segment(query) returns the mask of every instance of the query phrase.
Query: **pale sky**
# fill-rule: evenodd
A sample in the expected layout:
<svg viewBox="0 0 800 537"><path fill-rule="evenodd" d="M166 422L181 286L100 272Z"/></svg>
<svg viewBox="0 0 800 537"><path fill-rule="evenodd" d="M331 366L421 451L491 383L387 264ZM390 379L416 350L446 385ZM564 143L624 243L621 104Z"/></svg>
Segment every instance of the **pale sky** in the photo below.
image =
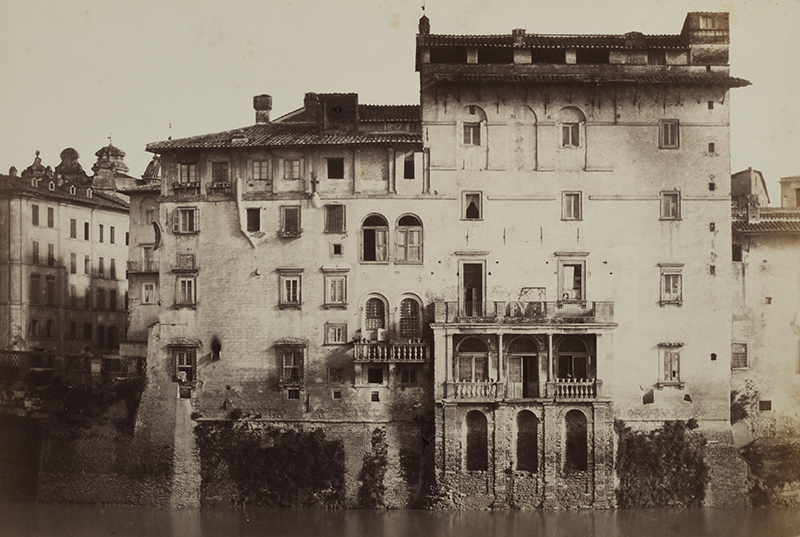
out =
<svg viewBox="0 0 800 537"><path fill-rule="evenodd" d="M115 145L126 152L131 175L140 177L152 155L143 150L148 142L227 130L253 124L252 95L267 93L273 96L273 118L300 107L306 92L358 92L361 104L417 104L419 100L418 74L414 70L415 38L423 0L137 0L0 0L0 78L0 122L0 171L5 174L13 164L20 171L30 165L38 148L45 165L56 166L62 149L73 146L80 153L82 166L89 172L97 149L107 144L111 134ZM688 11L727 11L731 13L731 75L751 80L753 86L731 90L732 171L753 167L764 173L774 205L779 199L778 178L800 174L800 69L800 0L603 0L425 0L433 34L509 34L513 28L525 28L528 33L575 34L621 34L632 30L650 34L679 34Z"/></svg>

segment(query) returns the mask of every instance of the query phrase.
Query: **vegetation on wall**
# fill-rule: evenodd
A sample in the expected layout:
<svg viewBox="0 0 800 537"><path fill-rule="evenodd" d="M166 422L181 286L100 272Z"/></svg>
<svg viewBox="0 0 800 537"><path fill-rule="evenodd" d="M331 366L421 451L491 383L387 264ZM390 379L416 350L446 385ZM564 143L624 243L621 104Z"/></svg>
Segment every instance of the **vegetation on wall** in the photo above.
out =
<svg viewBox="0 0 800 537"><path fill-rule="evenodd" d="M666 421L663 426L648 433L634 432L618 419L615 423L615 430L618 436L618 448L616 466L619 483L616 493L618 507L627 508L641 507L700 506L705 496L705 487L709 479L708 468L704 461L705 437L689 432L696 427L696 421Z"/></svg>
<svg viewBox="0 0 800 537"><path fill-rule="evenodd" d="M344 501L344 452L342 442L328 440L322 430L306 431L288 430L258 426L246 421L237 422L226 421L222 422L202 422L196 426L195 431L200 452L202 485L206 489L216 477L220 466L227 467L229 476L237 491L237 496L232 500L235 505L258 505L268 507L341 507Z"/></svg>
<svg viewBox="0 0 800 537"><path fill-rule="evenodd" d="M752 382L749 379L742 391L734 390L730 391L730 421L731 425L750 417L750 412L755 405L758 398L758 395Z"/></svg>
<svg viewBox="0 0 800 537"><path fill-rule="evenodd" d="M376 508L384 506L385 492L384 478L386 473L388 448L386 442L384 429L377 428L372 432L371 443L371 451L364 454L362 469L359 478L361 485L358 495L359 505L366 508Z"/></svg>
<svg viewBox="0 0 800 537"><path fill-rule="evenodd" d="M741 451L742 456L747 462L750 468L752 479L752 484L749 494L753 506L800 506L800 439L794 438L766 438L760 438L744 447Z"/></svg>

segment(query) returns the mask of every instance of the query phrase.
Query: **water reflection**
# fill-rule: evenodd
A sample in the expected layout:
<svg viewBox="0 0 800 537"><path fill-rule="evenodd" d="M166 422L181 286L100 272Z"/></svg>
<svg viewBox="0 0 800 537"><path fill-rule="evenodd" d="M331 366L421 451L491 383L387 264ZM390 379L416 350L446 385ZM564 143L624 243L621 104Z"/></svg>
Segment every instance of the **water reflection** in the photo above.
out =
<svg viewBox="0 0 800 537"><path fill-rule="evenodd" d="M510 536L554 537L563 536L626 537L669 537L744 536L800 537L800 513L795 509L772 508L744 509L651 509L608 511L483 511L459 512L342 510L335 511L291 509L229 508L177 509L141 507L0 502L0 535L6 537L127 536L224 537L274 536L279 537L360 537L364 536L411 537L454 535L461 537Z"/></svg>

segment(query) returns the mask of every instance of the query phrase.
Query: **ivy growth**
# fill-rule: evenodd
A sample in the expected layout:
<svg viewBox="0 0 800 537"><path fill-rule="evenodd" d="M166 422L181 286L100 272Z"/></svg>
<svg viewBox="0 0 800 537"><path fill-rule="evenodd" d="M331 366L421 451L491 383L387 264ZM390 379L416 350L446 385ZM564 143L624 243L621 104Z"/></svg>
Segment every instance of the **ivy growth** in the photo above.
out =
<svg viewBox="0 0 800 537"><path fill-rule="evenodd" d="M358 493L359 505L366 508L378 508L384 506L385 494L384 478L386 473L388 449L385 438L385 431L380 428L375 428L372 434L371 441L371 452L365 454L360 476L361 486Z"/></svg>

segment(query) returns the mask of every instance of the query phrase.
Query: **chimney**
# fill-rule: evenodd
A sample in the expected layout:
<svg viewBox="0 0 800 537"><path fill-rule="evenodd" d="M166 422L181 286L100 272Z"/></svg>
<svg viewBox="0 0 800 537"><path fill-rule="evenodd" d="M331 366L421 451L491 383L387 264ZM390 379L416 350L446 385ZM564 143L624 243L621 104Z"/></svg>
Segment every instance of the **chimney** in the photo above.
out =
<svg viewBox="0 0 800 537"><path fill-rule="evenodd" d="M513 41L515 47L523 46L525 43L526 29L517 28L512 30Z"/></svg>
<svg viewBox="0 0 800 537"><path fill-rule="evenodd" d="M270 121L270 113L272 106L272 97L267 94L253 96L253 106L256 112L256 124L268 124Z"/></svg>
<svg viewBox="0 0 800 537"><path fill-rule="evenodd" d="M17 175L17 171L16 167L12 166L11 166L9 170L9 176L12 177L16 177Z"/></svg>
<svg viewBox="0 0 800 537"><path fill-rule="evenodd" d="M420 19L418 29L420 35L430 35L430 22L429 18L424 14Z"/></svg>

